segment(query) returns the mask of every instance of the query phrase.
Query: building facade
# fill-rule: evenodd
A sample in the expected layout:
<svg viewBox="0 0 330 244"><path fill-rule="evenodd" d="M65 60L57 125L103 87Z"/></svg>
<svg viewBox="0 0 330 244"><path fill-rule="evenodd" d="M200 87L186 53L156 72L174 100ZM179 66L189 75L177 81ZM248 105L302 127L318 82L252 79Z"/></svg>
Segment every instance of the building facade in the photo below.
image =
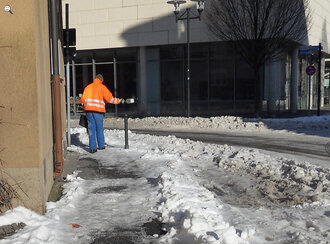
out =
<svg viewBox="0 0 330 244"><path fill-rule="evenodd" d="M53 184L54 158L53 125L51 75L51 60L49 26L49 6L47 1L41 0L34 1L30 0L19 0L6 3L2 2L0 14L0 89L1 93L0 100L0 159L1 163L0 170L1 198L0 213L11 207L22 205L39 213L45 212L46 203ZM62 85L63 100L62 104L63 124L63 135L65 131L65 99L64 86ZM3 9L8 10L10 6L10 12Z"/></svg>
<svg viewBox="0 0 330 244"><path fill-rule="evenodd" d="M185 21L176 22L173 12L173 6L168 4L166 0L64 0L62 5L69 4L69 14L70 28L76 28L77 38L77 54L71 66L71 96L77 97L98 72L105 76L105 83L117 97L138 97L137 106L107 106L107 114L116 115L126 112L139 116L187 116L188 98L188 90L190 94L189 104L192 116L205 116L231 114L245 114L253 111L254 95L253 71L228 43L213 39L203 21L190 20L190 85L187 84L187 54L186 43L187 25ZM317 99L315 87L317 83L316 76L309 78L304 71L310 61L310 56L300 55L298 47L291 50L280 60L267 63L262 70L263 76L263 110L273 113L301 109L315 108ZM328 104L329 85L325 82L325 67L330 66L326 58L330 50L329 38L330 0L313 0L309 2L312 10L312 26L303 45L317 45L321 42L323 47L322 84L322 107ZM191 8L191 12L197 11L194 2L187 1L181 8ZM81 111L79 107L74 106L73 111ZM65 13L63 13L63 23L65 19Z"/></svg>

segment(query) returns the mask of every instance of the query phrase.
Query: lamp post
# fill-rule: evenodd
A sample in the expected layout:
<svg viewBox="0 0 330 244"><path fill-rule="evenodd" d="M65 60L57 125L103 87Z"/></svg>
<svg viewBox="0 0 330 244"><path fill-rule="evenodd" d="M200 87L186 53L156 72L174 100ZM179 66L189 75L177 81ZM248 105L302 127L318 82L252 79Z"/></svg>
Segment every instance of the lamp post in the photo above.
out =
<svg viewBox="0 0 330 244"><path fill-rule="evenodd" d="M184 12L180 14L180 5L184 3L186 3L186 1L182 0L172 0L174 1L169 1L166 3L174 5L174 12L177 24L178 20L186 20L187 22L187 32L186 30L187 35L186 40L187 38L187 117L190 117L190 20L192 19L196 19L201 20L201 13L202 13L204 9L204 5L206 0L192 0L190 1L197 2L197 6L196 6L198 13L198 14L191 12L191 8L186 8Z"/></svg>

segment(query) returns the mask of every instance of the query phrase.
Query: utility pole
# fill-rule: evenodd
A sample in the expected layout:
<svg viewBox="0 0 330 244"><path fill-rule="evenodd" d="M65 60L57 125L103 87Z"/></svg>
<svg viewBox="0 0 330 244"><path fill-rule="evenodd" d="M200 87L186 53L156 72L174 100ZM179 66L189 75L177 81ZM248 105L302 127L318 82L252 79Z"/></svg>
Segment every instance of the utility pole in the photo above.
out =
<svg viewBox="0 0 330 244"><path fill-rule="evenodd" d="M318 97L317 112L317 116L320 116L321 98L321 69L322 61L321 63L322 59L322 47L321 43L319 43L318 52Z"/></svg>
<svg viewBox="0 0 330 244"><path fill-rule="evenodd" d="M202 13L204 9L204 5L206 0L192 0L190 1L197 2L197 8L198 14L190 13L191 9L187 8L183 13L179 15L180 11L180 5L186 3L186 1L182 0L171 0L166 3L174 5L174 11L176 22L178 22L178 20L186 20L187 28L187 32L186 30L187 36L187 43L186 41L187 47L187 98L187 117L190 117L190 87L190 20L192 19L196 19L201 20L201 13Z"/></svg>
<svg viewBox="0 0 330 244"><path fill-rule="evenodd" d="M67 58L66 69L66 73L67 101L67 140L68 146L71 146L71 126L70 119L71 121L70 109L71 105L70 96L70 60L69 41L69 4L66 4L66 33L65 38L66 50L66 54L65 54Z"/></svg>

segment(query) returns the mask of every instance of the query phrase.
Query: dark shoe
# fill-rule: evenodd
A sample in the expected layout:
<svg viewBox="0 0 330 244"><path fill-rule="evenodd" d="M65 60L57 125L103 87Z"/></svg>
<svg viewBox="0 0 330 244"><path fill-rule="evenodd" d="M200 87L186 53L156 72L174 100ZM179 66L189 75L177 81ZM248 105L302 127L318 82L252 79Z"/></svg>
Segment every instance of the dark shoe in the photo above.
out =
<svg viewBox="0 0 330 244"><path fill-rule="evenodd" d="M104 147L100 148L97 149L101 150L104 150L106 148Z"/></svg>
<svg viewBox="0 0 330 244"><path fill-rule="evenodd" d="M97 152L97 149L93 149L95 150L90 150L90 153L94 153Z"/></svg>

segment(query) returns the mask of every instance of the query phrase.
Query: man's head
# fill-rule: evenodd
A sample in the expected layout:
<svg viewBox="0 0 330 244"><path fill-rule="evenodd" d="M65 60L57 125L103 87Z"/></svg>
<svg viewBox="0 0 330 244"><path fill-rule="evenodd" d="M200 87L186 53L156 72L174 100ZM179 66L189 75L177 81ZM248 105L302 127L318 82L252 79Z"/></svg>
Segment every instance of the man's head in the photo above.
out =
<svg viewBox="0 0 330 244"><path fill-rule="evenodd" d="M97 74L95 78L99 79L102 83L104 80L103 76L101 74Z"/></svg>

